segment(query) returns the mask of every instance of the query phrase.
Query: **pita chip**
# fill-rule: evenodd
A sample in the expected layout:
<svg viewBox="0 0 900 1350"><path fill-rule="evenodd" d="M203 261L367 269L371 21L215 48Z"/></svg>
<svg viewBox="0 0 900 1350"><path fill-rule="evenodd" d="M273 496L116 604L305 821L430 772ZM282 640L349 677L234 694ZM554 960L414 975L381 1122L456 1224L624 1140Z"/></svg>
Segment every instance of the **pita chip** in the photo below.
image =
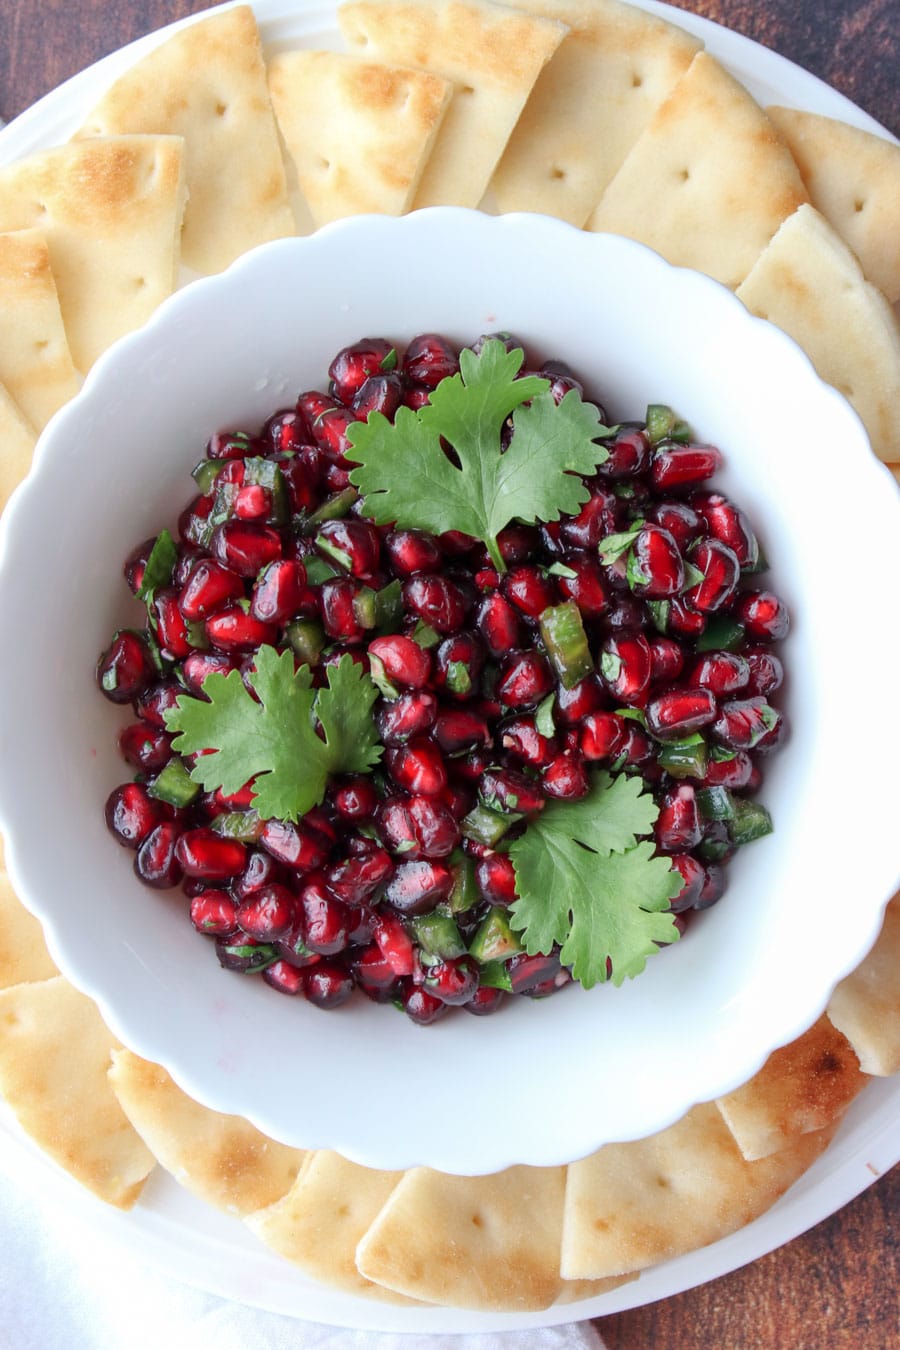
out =
<svg viewBox="0 0 900 1350"><path fill-rule="evenodd" d="M23 906L14 892L0 853L0 989L27 982L42 981L56 976L58 972L46 946L40 922ZM0 400L0 425L2 425L2 400Z"/></svg>
<svg viewBox="0 0 900 1350"><path fill-rule="evenodd" d="M501 211L534 211L555 216L581 228L652 115L687 68L702 43L683 30L621 0L515 0L517 8L562 21L571 29L541 72L492 178L491 189Z"/></svg>
<svg viewBox="0 0 900 1350"><path fill-rule="evenodd" d="M900 145L845 123L809 112L776 106L767 109L768 115L782 133L797 164L812 203L855 253L868 280L881 290L892 304L900 299Z"/></svg>
<svg viewBox="0 0 900 1350"><path fill-rule="evenodd" d="M866 281L855 255L814 207L805 204L783 224L737 290L737 295L753 313L770 320L795 340L808 355L821 378L838 389L853 406L863 422L876 455L889 462L900 460L900 421L896 416L900 400L900 325L881 292Z"/></svg>
<svg viewBox="0 0 900 1350"><path fill-rule="evenodd" d="M47 243L39 230L24 230L0 235L0 379L24 416L34 429L40 431L60 407L78 392L79 381L68 345Z"/></svg>
<svg viewBox="0 0 900 1350"><path fill-rule="evenodd" d="M833 1135L832 1128L804 1135L775 1155L752 1162L745 1160L715 1104L698 1105L674 1125L644 1140L608 1145L587 1158L568 1166L561 1254L562 1273L571 1278L596 1278L641 1270L715 1242L751 1222L771 1206L826 1148Z"/></svg>
<svg viewBox="0 0 900 1350"><path fill-rule="evenodd" d="M674 265L696 268L734 289L743 279L782 222L808 197L800 174L780 134L748 92L710 54L699 52L631 149L586 223L589 230L623 234L650 246Z"/></svg>
<svg viewBox="0 0 900 1350"><path fill-rule="evenodd" d="M566 1168L518 1166L489 1176L467 1177L448 1175L421 1166L406 1172L357 1248L356 1263L363 1275L412 1298L448 1306L491 1311L510 1310L523 1311L545 1309L566 1292L560 1273L560 1245ZM591 1291L603 1292L612 1283Z"/></svg>
<svg viewBox="0 0 900 1350"><path fill-rule="evenodd" d="M860 965L835 988L827 1009L827 1017L849 1041L859 1058L862 1069L868 1074L886 1076L900 1072L900 894L887 905L881 932L874 946Z"/></svg>
<svg viewBox="0 0 900 1350"><path fill-rule="evenodd" d="M43 151L0 168L0 231L37 230L46 242L69 346L75 366L83 373L115 339L140 326L175 287L184 196L181 139L173 137L133 136L77 142Z"/></svg>
<svg viewBox="0 0 900 1350"><path fill-rule="evenodd" d="M775 1051L756 1075L738 1089L718 1099L717 1104L744 1157L751 1160L765 1157L790 1145L799 1135L822 1129L838 1121L850 1103L869 1081L847 1039L823 1016L805 1033L789 1044Z"/></svg>
<svg viewBox="0 0 900 1350"><path fill-rule="evenodd" d="M239 1217L276 1201L290 1189L304 1160L304 1153L271 1140L242 1118L213 1111L194 1101L176 1085L166 1070L124 1049L113 1051L109 1081L122 1109L157 1161L187 1190L217 1208Z"/></svg>
<svg viewBox="0 0 900 1350"><path fill-rule="evenodd" d="M4 385L0 382L0 511L4 510L13 491L28 473L37 439L37 434L9 393Z"/></svg>
<svg viewBox="0 0 900 1350"><path fill-rule="evenodd" d="M356 1247L399 1181L403 1173L366 1168L346 1160L335 1152L313 1151L290 1191L280 1201L245 1217L245 1221L260 1240L312 1278L357 1296L373 1297L390 1303L407 1301L371 1283L357 1268L354 1258Z"/></svg>
<svg viewBox="0 0 900 1350"><path fill-rule="evenodd" d="M40 982L20 984L0 991L0 1091L25 1131L55 1162L101 1199L124 1210L132 1207L156 1161L128 1121L106 1080L111 1052L117 1043L103 1022L95 1004L60 976Z"/></svg>
<svg viewBox="0 0 900 1350"><path fill-rule="evenodd" d="M89 115L78 136L105 136L136 133L176 135L184 139L186 181L189 194L182 240L182 261L201 274L221 271L248 248L297 232L288 200L284 164L268 93L260 37L252 10L246 5L222 11L183 28L144 57L114 83Z"/></svg>
<svg viewBox="0 0 900 1350"><path fill-rule="evenodd" d="M408 209L453 91L450 82L428 72L394 67L330 51L297 50L274 56L268 66L269 87L279 128L297 172L299 183L317 227L340 217L369 212L399 216Z"/></svg>
<svg viewBox="0 0 900 1350"><path fill-rule="evenodd" d="M358 0L338 7L338 21L351 50L388 63L424 69L453 82L454 92L412 202L414 208L436 205L477 206L541 69L554 53L568 30L563 23L484 0Z"/></svg>

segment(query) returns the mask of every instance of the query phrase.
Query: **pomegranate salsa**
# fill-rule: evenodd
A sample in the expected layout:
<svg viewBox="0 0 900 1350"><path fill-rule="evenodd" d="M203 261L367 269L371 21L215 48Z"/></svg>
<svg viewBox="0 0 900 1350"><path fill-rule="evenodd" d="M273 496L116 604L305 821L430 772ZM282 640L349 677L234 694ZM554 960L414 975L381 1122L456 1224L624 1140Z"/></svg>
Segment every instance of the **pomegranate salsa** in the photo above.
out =
<svg viewBox="0 0 900 1350"><path fill-rule="evenodd" d="M427 1025L454 1007L490 1014L512 994L542 997L569 983L623 982L724 894L726 865L738 847L771 831L769 812L756 799L766 757L783 739L786 721L770 700L783 680L777 648L790 623L783 601L759 583L766 564L745 513L710 483L722 460L664 405L650 405L643 420L613 425L564 364L525 365L524 347L508 334L487 335L462 350L439 335L421 334L400 351L385 339L365 339L336 354L325 391L306 392L259 427L216 433L193 472L196 490L176 526L139 545L125 563L125 579L146 613L144 624L116 631L96 670L102 693L135 713L117 741L133 776L109 795L105 820L148 887L184 889L192 923L228 970L259 974L271 988L334 1009L357 989Z"/></svg>

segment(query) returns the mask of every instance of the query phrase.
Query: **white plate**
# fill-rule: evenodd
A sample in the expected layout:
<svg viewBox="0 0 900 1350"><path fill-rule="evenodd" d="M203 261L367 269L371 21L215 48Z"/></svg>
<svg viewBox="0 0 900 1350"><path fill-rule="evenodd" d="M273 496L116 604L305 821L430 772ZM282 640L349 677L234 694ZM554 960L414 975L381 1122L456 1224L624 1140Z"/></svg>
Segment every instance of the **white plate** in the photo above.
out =
<svg viewBox="0 0 900 1350"><path fill-rule="evenodd" d="M229 1299L238 1288L245 1303L276 1312L346 1327L416 1332L459 1332L527 1328L608 1315L679 1293L756 1260L835 1212L900 1160L900 1078L873 1082L854 1104L830 1149L780 1202L759 1220L719 1243L649 1271L636 1282L604 1296L534 1314L481 1314L438 1308L402 1308L356 1299L311 1282L259 1244L243 1225L194 1200L162 1172L153 1175L137 1207L127 1216L102 1205L59 1170L24 1137L7 1111L0 1115L0 1130L13 1155L16 1175L42 1188L86 1224L129 1246L162 1272ZM890 134L848 100L783 58L741 36L698 17L649 0L639 0L645 8L703 38L709 51L740 79L762 104L779 102L832 116L884 136ZM173 25L106 58L58 88L0 133L0 164L69 138L104 87L130 63L181 24ZM332 4L304 3L300 0L257 0L255 8L267 50L293 45L340 46Z"/></svg>

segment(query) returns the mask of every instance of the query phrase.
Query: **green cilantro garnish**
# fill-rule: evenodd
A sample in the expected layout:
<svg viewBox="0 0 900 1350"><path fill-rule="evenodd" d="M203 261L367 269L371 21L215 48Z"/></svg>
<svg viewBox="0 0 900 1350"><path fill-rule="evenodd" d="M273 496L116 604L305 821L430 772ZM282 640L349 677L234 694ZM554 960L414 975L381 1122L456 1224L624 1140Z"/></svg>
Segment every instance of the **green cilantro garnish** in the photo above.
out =
<svg viewBox="0 0 900 1350"><path fill-rule="evenodd" d="M364 511L377 523L424 529L436 535L455 529L483 540L498 571L506 571L497 543L499 532L512 521L556 521L562 513L576 514L590 494L580 475L590 475L609 453L596 439L610 433L601 423L598 409L570 390L558 405L549 391L549 380L536 376L516 377L525 359L521 348L508 352L501 341L491 338L477 355L467 348L460 355L460 372L441 381L425 406L418 410L399 408L393 424L380 412L350 426L348 458L357 463L349 478L365 497ZM504 451L501 438L506 420L512 415L512 434Z"/></svg>
<svg viewBox="0 0 900 1350"><path fill-rule="evenodd" d="M256 670L248 677L260 702L247 691L239 671L209 674L203 685L204 700L183 694L166 714L166 728L179 733L172 746L179 754L198 754L190 776L207 791L234 792L254 778L254 808L262 818L295 821L323 799L330 774L369 772L382 755L371 713L377 692L368 675L348 655L327 670L327 684L316 691L312 686L312 672L307 665L295 670L294 653L263 645L255 658Z"/></svg>
<svg viewBox="0 0 900 1350"><path fill-rule="evenodd" d="M144 600L148 606L152 605L156 592L170 584L178 558L177 548L168 529L163 529L156 539L146 562L140 587L136 593L138 599Z"/></svg>
<svg viewBox="0 0 900 1350"><path fill-rule="evenodd" d="M650 833L658 808L640 778L600 773L587 796L575 802L549 802L542 813L510 847L519 896L510 909L511 923L529 954L548 953L555 942L561 945L561 960L586 989L607 979L607 957L611 963L611 979L616 986L640 973L658 945L674 942L679 934L667 905L683 885L667 857L654 857L654 843L636 837Z"/></svg>

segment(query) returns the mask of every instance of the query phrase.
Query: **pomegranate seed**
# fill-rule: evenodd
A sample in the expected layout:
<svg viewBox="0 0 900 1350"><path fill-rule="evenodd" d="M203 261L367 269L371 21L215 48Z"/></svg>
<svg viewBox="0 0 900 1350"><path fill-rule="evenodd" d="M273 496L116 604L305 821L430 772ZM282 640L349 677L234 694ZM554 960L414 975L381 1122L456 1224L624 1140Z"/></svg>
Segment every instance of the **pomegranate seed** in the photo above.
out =
<svg viewBox="0 0 900 1350"><path fill-rule="evenodd" d="M226 891L208 888L192 898L190 908L190 915L193 925L198 932L215 936L231 933L236 925L237 906L234 900Z"/></svg>
<svg viewBox="0 0 900 1350"><path fill-rule="evenodd" d="M265 567L280 557L282 552L282 541L277 531L269 526L253 522L232 519L216 527L210 541L210 552L223 567L243 578L253 578Z"/></svg>
<svg viewBox="0 0 900 1350"><path fill-rule="evenodd" d="M259 484L248 484L238 489L233 502L232 511L236 519L251 521L263 521L271 514L273 506L273 500L271 492L265 487Z"/></svg>
<svg viewBox="0 0 900 1350"><path fill-rule="evenodd" d="M710 757L702 782L703 787L719 786L734 790L745 788L749 782L752 769L752 762L746 751L736 750L727 758Z"/></svg>
<svg viewBox="0 0 900 1350"><path fill-rule="evenodd" d="M677 596L666 602L666 628L668 632L687 639L696 638L706 631L706 617L690 607L683 596Z"/></svg>
<svg viewBox="0 0 900 1350"><path fill-rule="evenodd" d="M378 570L380 564L381 546L380 536L375 527L365 521L350 517L324 521L316 533L315 542L318 551L354 577L367 580L372 578Z"/></svg>
<svg viewBox="0 0 900 1350"><path fill-rule="evenodd" d="M129 703L146 690L155 677L156 671L144 639L139 634L129 630L120 630L115 633L111 646L101 656L97 669L97 682L104 695L114 703Z"/></svg>
<svg viewBox="0 0 900 1350"><path fill-rule="evenodd" d="M317 446L303 446L292 459L280 462L281 472L287 488L291 511L295 514L304 515L315 509L319 503L319 490L325 470L325 460Z"/></svg>
<svg viewBox="0 0 900 1350"><path fill-rule="evenodd" d="M602 565L595 558L571 556L565 564L574 575L561 575L558 580L558 588L563 597L574 600L582 614L588 618L598 618L607 612L609 604Z"/></svg>
<svg viewBox="0 0 900 1350"><path fill-rule="evenodd" d="M385 900L402 914L410 916L428 912L449 898L453 886L454 874L446 864L437 860L421 859L401 862L397 867L385 890Z"/></svg>
<svg viewBox="0 0 900 1350"><path fill-rule="evenodd" d="M156 683L145 689L134 701L134 710L138 716L155 728L166 730L165 714L176 706L177 700L185 691L174 678L167 678Z"/></svg>
<svg viewBox="0 0 900 1350"><path fill-rule="evenodd" d="M650 478L653 488L662 492L695 485L709 478L722 467L722 456L715 447L700 445L684 445L661 442L654 451L650 466Z"/></svg>
<svg viewBox="0 0 900 1350"><path fill-rule="evenodd" d="M327 890L344 903L356 909L371 900L392 875L394 863L388 852L372 840L366 840L367 851L332 865L324 872Z"/></svg>
<svg viewBox="0 0 900 1350"><path fill-rule="evenodd" d="M528 708L540 703L554 688L554 678L549 664L542 654L532 649L512 653L501 660L496 692L503 704L510 708Z"/></svg>
<svg viewBox="0 0 900 1350"><path fill-rule="evenodd" d="M382 956L391 969L395 977L409 976L415 967L415 957L412 941L398 916L381 911L376 916L373 928L373 937Z"/></svg>
<svg viewBox="0 0 900 1350"><path fill-rule="evenodd" d="M246 846L239 841L222 837L209 828L203 827L185 831L180 837L176 846L176 856L186 876L212 881L230 879L242 871L246 860Z"/></svg>
<svg viewBox="0 0 900 1350"><path fill-rule="evenodd" d="M477 989L468 1002L462 1005L465 1011L478 1016L489 1015L497 1011L506 997L505 991L495 988L484 986Z"/></svg>
<svg viewBox="0 0 900 1350"><path fill-rule="evenodd" d="M439 633L448 634L458 630L464 622L467 610L466 598L460 588L446 576L430 574L417 574L405 580L402 590L403 605Z"/></svg>
<svg viewBox="0 0 900 1350"><path fill-rule="evenodd" d="M438 998L445 1004L453 1006L465 1004L477 990L480 976L478 964L473 957L466 955L454 958L436 961L428 968L423 987Z"/></svg>
<svg viewBox="0 0 900 1350"><path fill-rule="evenodd" d="M280 625L285 623L304 609L308 593L305 568L302 562L294 559L281 559L271 563L262 571L253 587L249 612L251 617L263 623Z"/></svg>
<svg viewBox="0 0 900 1350"><path fill-rule="evenodd" d="M719 714L712 726L712 731L718 740L731 749L742 750L753 749L777 724L782 716L760 696L747 699L726 702L721 705Z"/></svg>
<svg viewBox="0 0 900 1350"><path fill-rule="evenodd" d="M558 597L556 586L551 578L534 566L521 565L511 568L502 581L503 592L513 605L529 617L537 619L545 609L557 603Z"/></svg>
<svg viewBox="0 0 900 1350"><path fill-rule="evenodd" d="M201 695L203 684L210 674L217 673L226 675L239 667L239 659L236 655L219 652L194 650L189 653L182 663L182 671L187 687L196 695Z"/></svg>
<svg viewBox="0 0 900 1350"><path fill-rule="evenodd" d="M530 716L521 716L512 719L503 724L500 734L501 744L505 750L532 767L545 767L555 755L557 747L553 739L541 734L538 730L534 718Z"/></svg>
<svg viewBox="0 0 900 1350"><path fill-rule="evenodd" d="M611 601L603 620L604 630L611 635L626 634L641 630L645 625L645 611L640 601L631 595L616 595ZM665 601L660 603L668 606L671 602Z"/></svg>
<svg viewBox="0 0 900 1350"><path fill-rule="evenodd" d="M618 757L626 747L626 730L625 719L612 712L599 711L590 713L584 718L579 733L579 749L584 758L592 761Z"/></svg>
<svg viewBox="0 0 900 1350"><path fill-rule="evenodd" d="M328 369L331 394L342 403L348 403L362 387L370 377L381 374L393 350L391 344L384 338L366 338L344 348L335 356Z"/></svg>
<svg viewBox="0 0 900 1350"><path fill-rule="evenodd" d="M107 827L121 845L135 850L161 821L163 814L161 804L149 796L147 789L142 785L134 782L118 786L108 797L105 808L105 815Z"/></svg>
<svg viewBox="0 0 900 1350"><path fill-rule="evenodd" d="M777 641L786 637L790 626L789 614L783 602L771 591L746 591L738 597L735 606L735 615L744 625L748 634L754 639L764 641Z"/></svg>
<svg viewBox="0 0 900 1350"><path fill-rule="evenodd" d="M759 546L755 535L744 513L721 494L709 493L693 499L693 503L703 519L710 534L730 548L737 557L741 570L753 570L759 563Z"/></svg>
<svg viewBox="0 0 900 1350"><path fill-rule="evenodd" d="M445 639L438 647L435 654L435 667L433 681L436 688L455 698L462 699L474 697L478 692L479 681L485 658L485 651L481 641L474 633L464 632Z"/></svg>
<svg viewBox="0 0 900 1350"><path fill-rule="evenodd" d="M298 904L302 919L306 944L312 951L322 955L333 955L345 949L349 939L350 916L348 908L343 902L329 893L322 878L318 875L308 879L299 893Z"/></svg>
<svg viewBox="0 0 900 1350"><path fill-rule="evenodd" d="M181 826L175 821L164 820L153 829L141 843L135 856L134 869L137 876L144 884L159 889L173 888L180 883L183 873L176 854L177 843L181 832Z"/></svg>
<svg viewBox="0 0 900 1350"><path fill-rule="evenodd" d="M516 770L493 769L488 771L483 775L479 788L479 794L485 805L491 809L501 812L514 812L530 816L544 809L545 799L539 784Z"/></svg>
<svg viewBox="0 0 900 1350"><path fill-rule="evenodd" d="M329 851L329 841L319 830L299 824L271 819L264 823L259 842L274 858L302 874L321 867L325 862Z"/></svg>
<svg viewBox="0 0 900 1350"><path fill-rule="evenodd" d="M646 699L651 673L651 655L649 643L642 633L607 637L602 645L600 655L600 674L611 695L619 702L640 706Z"/></svg>
<svg viewBox="0 0 900 1350"><path fill-rule="evenodd" d="M262 622L236 604L224 607L204 621L204 629L212 645L222 651L229 653L254 651L262 645L273 644L277 631L274 625Z"/></svg>
<svg viewBox="0 0 900 1350"><path fill-rule="evenodd" d="M305 420L295 408L280 410L268 419L263 429L263 437L267 444L275 454L297 454L309 439L309 431Z"/></svg>
<svg viewBox="0 0 900 1350"><path fill-rule="evenodd" d="M726 889L726 880L723 867L715 865L710 865L705 868L706 880L699 897L695 902L693 906L695 910L702 910L710 907L720 899Z"/></svg>
<svg viewBox="0 0 900 1350"><path fill-rule="evenodd" d="M561 971L558 953L553 953L546 955L540 954L532 956L525 953L517 953L505 964L514 993L526 993L549 981L553 981Z"/></svg>
<svg viewBox="0 0 900 1350"><path fill-rule="evenodd" d="M699 657L688 676L688 683L711 691L719 697L739 691L747 685L750 672L748 662L739 654L726 651L712 651Z"/></svg>
<svg viewBox="0 0 900 1350"><path fill-rule="evenodd" d="M748 666L748 678L746 687L748 694L766 697L779 688L783 680L783 667L779 658L767 648L747 648L743 654Z"/></svg>
<svg viewBox="0 0 900 1350"><path fill-rule="evenodd" d="M244 431L225 431L216 433L209 439L206 449L207 458L218 460L224 459L228 460L239 459L264 452L257 440Z"/></svg>
<svg viewBox="0 0 900 1350"><path fill-rule="evenodd" d="M178 604L185 619L193 622L204 618L228 602L243 597L244 587L241 578L211 559L202 558L193 564L189 576L178 597Z"/></svg>
<svg viewBox="0 0 900 1350"><path fill-rule="evenodd" d="M667 501L653 505L647 515L649 520L667 530L675 540L680 550L684 552L693 541L702 531L703 523L699 514L687 504L679 501Z"/></svg>
<svg viewBox="0 0 900 1350"><path fill-rule="evenodd" d="M430 573L438 571L442 564L442 554L433 537L418 530L393 530L385 537L384 546L394 574L399 577L408 577L417 572Z"/></svg>
<svg viewBox="0 0 900 1350"><path fill-rule="evenodd" d="M354 959L353 971L358 983L367 994L392 992L398 977L375 944L366 948Z"/></svg>
<svg viewBox="0 0 900 1350"><path fill-rule="evenodd" d="M165 588L154 595L151 607L155 631L163 658L176 661L184 658L193 648L185 619L179 606L178 590L171 588Z"/></svg>
<svg viewBox="0 0 900 1350"><path fill-rule="evenodd" d="M262 978L270 987L284 994L293 996L304 994L306 987L306 973L282 958L265 967L262 972Z"/></svg>
<svg viewBox="0 0 900 1350"><path fill-rule="evenodd" d="M409 637L399 634L374 638L368 645L369 660L377 662L387 680L394 684L417 690L422 689L429 681L432 662L431 653Z"/></svg>
<svg viewBox="0 0 900 1350"><path fill-rule="evenodd" d="M657 845L662 852L679 853L688 852L699 844L702 832L694 788L690 785L683 783L663 796L657 820L654 829Z"/></svg>
<svg viewBox="0 0 900 1350"><path fill-rule="evenodd" d="M507 854L491 853L486 857L479 859L475 866L475 881L481 895L489 904L507 907L519 898L516 883L515 868Z"/></svg>
<svg viewBox="0 0 900 1350"><path fill-rule="evenodd" d="M718 710L714 694L706 687L682 687L671 689L650 700L646 706L647 725L651 733L660 739L671 738L678 739L692 734L715 720Z"/></svg>
<svg viewBox="0 0 900 1350"><path fill-rule="evenodd" d="M554 704L554 717L566 727L577 726L588 714L604 707L608 701L597 676L589 674L568 689L561 684L557 687Z"/></svg>
<svg viewBox="0 0 900 1350"><path fill-rule="evenodd" d="M432 742L416 736L404 745L386 750L384 762L389 774L397 785L410 793L430 795L438 794L445 788L447 781L446 769L439 748Z"/></svg>
<svg viewBox="0 0 900 1350"><path fill-rule="evenodd" d="M651 659L651 684L674 682L682 673L684 668L684 650L678 642L670 638L660 637L649 640Z"/></svg>
<svg viewBox="0 0 900 1350"><path fill-rule="evenodd" d="M456 755L469 751L477 747L485 747L490 744L492 737L487 720L479 714L468 709L456 708L446 708L439 711L434 724L433 735L437 743L445 754Z"/></svg>
<svg viewBox="0 0 900 1350"><path fill-rule="evenodd" d="M379 738L385 746L393 747L405 744L412 738L421 736L432 728L435 723L438 709L438 701L432 693L423 690L401 694L399 698L377 706L375 713L375 720Z"/></svg>
<svg viewBox="0 0 900 1350"><path fill-rule="evenodd" d="M475 617L475 624L491 655L500 656L523 645L524 637L524 627L519 613L500 592L494 591L482 598L477 607Z"/></svg>
<svg viewBox="0 0 900 1350"><path fill-rule="evenodd" d="M359 588L356 583L348 578L337 578L323 583L319 589L318 596L322 622L327 635L347 643L356 643L364 640L366 631L358 615L356 603Z"/></svg>
<svg viewBox="0 0 900 1350"><path fill-rule="evenodd" d="M411 1020L419 1025L429 1025L448 1012L451 1006L420 986L410 985L403 989L401 996L404 1011Z"/></svg>
<svg viewBox="0 0 900 1350"><path fill-rule="evenodd" d="M413 338L407 346L402 363L403 373L410 379L433 389L446 377L456 374L459 369L459 354L440 334L426 333Z"/></svg>
<svg viewBox="0 0 900 1350"><path fill-rule="evenodd" d="M355 417L360 420L367 420L375 411L392 421L404 401L405 385L403 378L394 372L369 377L352 398L351 409Z"/></svg>
<svg viewBox="0 0 900 1350"><path fill-rule="evenodd" d="M560 525L560 537L569 546L577 549L590 550L596 549L602 539L619 531L620 502L612 491L602 488L598 488L593 491L577 516L562 521Z"/></svg>
<svg viewBox="0 0 900 1350"><path fill-rule="evenodd" d="M368 820L374 815L378 805L378 795L370 778L363 776L357 776L336 785L333 790L332 799L334 807L340 816L349 821Z"/></svg>
<svg viewBox="0 0 900 1350"><path fill-rule="evenodd" d="M707 873L705 867L690 853L678 853L669 858L673 869L679 873L683 881L683 885L677 896L670 903L669 908L672 913L680 913L693 907L701 897L703 890L707 883Z"/></svg>
<svg viewBox="0 0 900 1350"><path fill-rule="evenodd" d="M138 722L125 727L120 733L118 739L118 748L126 762L139 771L150 773L156 772L163 768L171 756L172 735L160 729L151 727L142 722Z"/></svg>
<svg viewBox="0 0 900 1350"><path fill-rule="evenodd" d="M567 749L555 756L543 771L541 780L543 792L548 796L563 800L576 800L586 796L590 789L590 781L581 755Z"/></svg>
<svg viewBox="0 0 900 1350"><path fill-rule="evenodd" d="M644 472L650 462L650 444L644 430L633 427L623 427L613 438L609 446L609 457L598 469L598 474L605 479L619 479L633 477Z"/></svg>
<svg viewBox="0 0 900 1350"><path fill-rule="evenodd" d="M196 545L202 544L206 537L207 529L207 521L212 511L214 504L214 495L197 496L179 516L177 527L179 537L185 544Z"/></svg>
<svg viewBox="0 0 900 1350"><path fill-rule="evenodd" d="M639 531L632 544L628 559L627 572L629 584L636 595L653 599L665 598L678 594L684 585L684 565L677 542L669 531L658 525L647 524Z"/></svg>
<svg viewBox="0 0 900 1350"><path fill-rule="evenodd" d="M353 990L353 982L350 973L334 963L320 962L305 974L303 989L306 999L318 1007L325 1009L333 1009L342 1005L351 997Z"/></svg>
<svg viewBox="0 0 900 1350"><path fill-rule="evenodd" d="M232 884L232 890L239 900L244 899L272 883L281 881L285 875L282 866L271 854L258 850L249 851L243 870Z"/></svg>
<svg viewBox="0 0 900 1350"><path fill-rule="evenodd" d="M294 895L284 886L275 882L261 888L243 900L237 911L237 923L244 932L259 940L269 942L284 935L290 927L294 914Z"/></svg>
<svg viewBox="0 0 900 1350"><path fill-rule="evenodd" d="M740 577L740 566L736 555L726 544L716 539L701 539L691 550L689 562L703 574L703 579L689 588L684 595L685 602L693 609L704 614L715 612L728 605L735 593Z"/></svg>

